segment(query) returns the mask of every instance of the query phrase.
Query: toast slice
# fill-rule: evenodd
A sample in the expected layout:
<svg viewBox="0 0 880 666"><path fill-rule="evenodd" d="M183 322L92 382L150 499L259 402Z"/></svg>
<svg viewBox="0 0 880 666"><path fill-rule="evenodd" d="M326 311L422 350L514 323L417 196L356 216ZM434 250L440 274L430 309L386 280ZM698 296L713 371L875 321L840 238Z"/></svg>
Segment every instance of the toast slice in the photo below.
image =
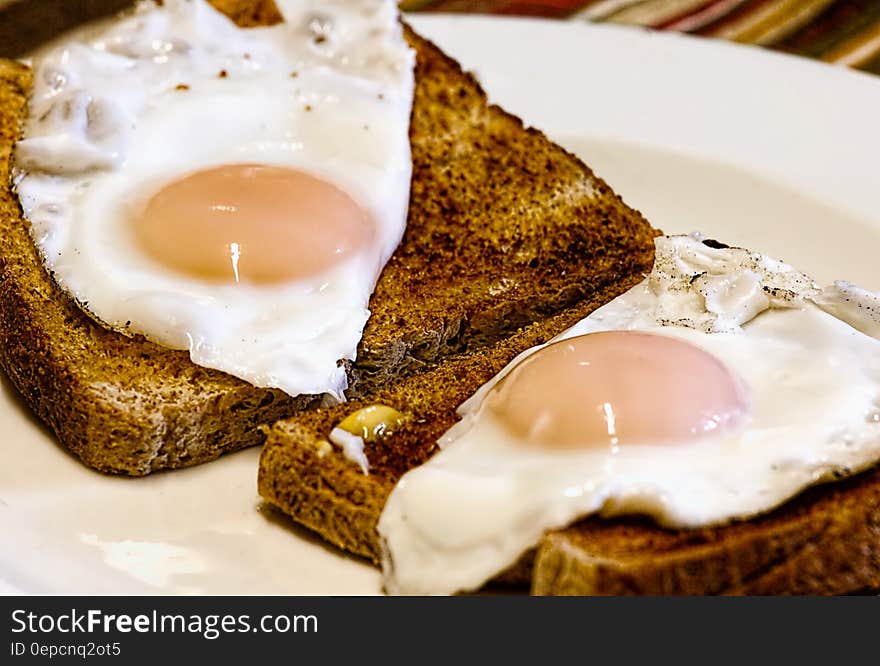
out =
<svg viewBox="0 0 880 666"><path fill-rule="evenodd" d="M840 594L880 588L880 466L849 479L812 488L762 517L718 527L686 530L662 529L646 519L585 519L566 529L548 532L538 545L496 579L539 595L710 594ZM427 372L399 381L369 399L318 410L272 425L260 459L259 492L266 501L337 546L380 564L381 551L376 526L387 498L402 474L430 458L441 435L457 420L455 408L508 363L518 353L561 332L600 305L606 296L597 294L574 307L528 327L493 346L454 358ZM365 449L370 466L369 476L328 441L329 432L350 414L372 404L387 405L403 413L405 421L388 436L367 443Z"/></svg>
<svg viewBox="0 0 880 666"><path fill-rule="evenodd" d="M417 52L416 91L410 131L413 165L410 210L405 238L383 272L370 304L371 315L350 374L352 396L368 396L392 379L431 367L452 355L480 349L528 323L545 318L584 299L610 296L651 265L653 228L575 158L514 117L489 104L477 82L437 48L407 28L406 37ZM10 185L12 147L20 133L32 77L28 67L0 60L0 364L34 412L53 429L61 443L87 465L103 472L136 475L201 463L264 440L259 427L319 405L320 396L290 397L277 390L257 388L223 373L193 365L186 352L167 350L140 337L128 338L91 321L54 283L38 256ZM278 20L265 0L216 0L215 4L245 26Z"/></svg>

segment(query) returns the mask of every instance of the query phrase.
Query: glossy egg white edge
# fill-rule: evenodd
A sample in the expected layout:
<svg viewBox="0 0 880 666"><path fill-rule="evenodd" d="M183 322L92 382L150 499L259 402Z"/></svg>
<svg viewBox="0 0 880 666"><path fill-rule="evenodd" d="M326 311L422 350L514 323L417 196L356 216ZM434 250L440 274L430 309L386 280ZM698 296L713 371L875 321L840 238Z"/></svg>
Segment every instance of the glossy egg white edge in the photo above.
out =
<svg viewBox="0 0 880 666"><path fill-rule="evenodd" d="M526 350L459 408L462 418L440 441L441 451L402 478L388 499L378 526L385 550L384 573L388 592L440 594L477 589L538 542L547 530L562 528L587 515L646 514L665 526L684 528L720 524L769 511L810 485L848 475L874 464L880 457L880 314L877 295L842 282L823 288L788 265L749 250L705 244L699 235L657 238L655 266L647 279L546 344L597 331L636 330L683 339L717 357L749 390L754 408L745 423L733 430L675 446L627 445L606 450L538 451L516 444L507 430L482 409L483 399L496 383L519 362L547 345Z"/></svg>
<svg viewBox="0 0 880 666"><path fill-rule="evenodd" d="M61 43L34 56L35 85L24 139L17 145L15 185L35 241L56 281L96 319L127 334L139 333L167 347L189 350L194 363L222 370L259 386L278 387L292 395L329 393L340 400L347 381L341 359L353 359L369 312L368 301L380 272L401 239L406 223L411 172L408 131L414 84L414 52L405 44L394 1L318 2L314 0L277 1L286 21L273 27L241 29L203 0L168 0L161 6L143 1L133 13L88 34L88 40ZM345 191L378 221L378 240L374 246L311 280L271 286L208 284L164 268L137 248L128 225L121 223L135 206L169 182L200 169L230 163L252 163L298 168L319 176Z"/></svg>

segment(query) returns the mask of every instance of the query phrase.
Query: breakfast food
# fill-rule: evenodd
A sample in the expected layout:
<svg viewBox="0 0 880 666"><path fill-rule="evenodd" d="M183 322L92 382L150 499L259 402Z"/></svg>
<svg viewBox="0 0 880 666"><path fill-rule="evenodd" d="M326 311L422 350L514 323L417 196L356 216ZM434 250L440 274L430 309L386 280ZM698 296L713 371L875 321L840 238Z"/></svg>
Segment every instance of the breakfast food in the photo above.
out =
<svg viewBox="0 0 880 666"><path fill-rule="evenodd" d="M103 471L136 475L199 463L261 441L259 426L316 405L348 383L348 395L370 395L387 381L426 368L454 354L484 348L532 321L541 320L585 299L614 297L650 265L653 229L578 160L498 108L490 106L476 82L435 47L405 28L403 36L416 53L415 85L409 133L412 173L406 232L382 272L368 306L371 315L360 340L354 365L343 351L328 373L315 373L314 386L305 386L306 371L282 391L269 364L286 364L281 354L261 354L266 363L232 357L209 368L192 363L189 352L163 346L180 341L182 315L190 316L189 304L173 323L151 290L139 320L113 310L120 304L111 297L100 307L81 291L102 288L107 277L76 282L80 269L66 263L46 269L11 190L4 190L0 212L0 333L0 363L33 409L83 462ZM11 146L19 136L33 74L26 66L5 61L0 63L1 177L8 183ZM171 252L159 259L171 269L150 275L150 285L169 287L177 299L178 273L203 257L162 242L166 227L133 225L128 231L151 252ZM197 87L221 92L223 84L242 85L232 64L204 68L207 77L180 81L161 95L185 106L198 105ZM277 3L278 15L250 1L214 3L246 25L291 16L294 9L318 4L294 1ZM242 28L223 23L224 29L255 48L239 54L238 68L258 59L260 37L242 37ZM358 294L369 286L386 248L371 256L378 264L359 272ZM328 161L345 183L369 169ZM186 197L200 186L181 175L169 194ZM389 104L390 137L399 140L401 105ZM163 12L184 4L200 5L192 14L196 23L212 10L202 3L165 3ZM302 320L319 328L347 318L334 310L331 321L309 316ZM313 29L325 29L310 22L287 27L315 40ZM138 283L108 286L108 293L137 293ZM28 183L21 181L32 216L39 206ZM305 354L302 363L325 365L331 344L322 356ZM212 183L229 175L194 165ZM232 175L247 178L251 162L240 162ZM207 271L228 271L232 264L212 261ZM364 2L364 8L386 11L389 2ZM67 246L63 234L36 242ZM284 91L301 78L285 71ZM300 119L314 113L294 99ZM116 240L104 261L118 262ZM400 169L387 190L400 192ZM273 183L275 162L260 175ZM391 195L391 222L401 199ZM88 154L112 161L112 150ZM241 310L252 313L253 299L245 298ZM160 212L168 203L160 197L151 203ZM201 305L204 301L195 289L185 292ZM82 301L89 315L67 295L68 290ZM389 154L395 166L402 152L395 148ZM148 146L150 156L162 155L161 147ZM96 218L87 223L102 226L109 218ZM236 113L248 114L240 104L231 104ZM396 222L382 232L393 236ZM122 270L140 269L123 261ZM39 143L29 155L40 157ZM219 289L209 278L208 292Z"/></svg>
<svg viewBox="0 0 880 666"><path fill-rule="evenodd" d="M534 593L848 592L880 584L880 487L874 471L804 493L804 488L869 470L880 458L878 395L878 297L843 282L822 289L793 268L759 254L695 237L659 237L656 259L648 279L598 309L549 342L531 346L502 369L465 357L454 371L461 378L441 409L424 401L424 384L441 381L441 373L411 379L376 400L398 414L375 433L361 431L369 476L345 457L345 451L323 445L334 427L353 428L341 417L362 405L347 405L274 426L262 455L260 489L265 498L335 542L383 563L388 592L447 593L477 589L512 566L503 578L531 583ZM295 501L285 491L285 476L298 479Z"/></svg>
<svg viewBox="0 0 880 666"><path fill-rule="evenodd" d="M323 4L319 13L306 2L286 3L284 23L245 31L201 0L170 0L160 6L143 2L134 14L85 41L66 42L37 59L28 120L15 154L15 187L34 240L57 284L106 327L128 334L139 334L167 348L188 350L194 364L223 371L258 387L277 388L291 396L327 394L341 400L348 381L343 361L352 361L368 314L367 304L380 271L403 236L411 173L408 126L412 103L414 54L404 41L393 2Z"/></svg>

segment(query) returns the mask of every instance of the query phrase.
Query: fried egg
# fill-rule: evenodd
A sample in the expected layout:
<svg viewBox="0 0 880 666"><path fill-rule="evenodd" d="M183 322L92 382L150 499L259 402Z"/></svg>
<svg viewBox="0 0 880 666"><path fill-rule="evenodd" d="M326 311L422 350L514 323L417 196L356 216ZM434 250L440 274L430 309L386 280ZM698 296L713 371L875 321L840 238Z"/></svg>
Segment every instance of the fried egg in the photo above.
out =
<svg viewBox="0 0 880 666"><path fill-rule="evenodd" d="M645 515L664 527L687 528L721 524L771 510L810 485L852 474L880 460L880 297L841 281L824 289L792 267L758 253L722 245L695 235L657 238L655 266L647 279L544 345L525 351L460 407L461 420L439 441L441 450L425 464L405 474L390 495L377 528L383 541L386 588L393 593L443 594L479 588L538 543L546 531L564 527L585 516Z"/></svg>
<svg viewBox="0 0 880 666"><path fill-rule="evenodd" d="M380 272L403 236L408 206L411 165L408 132L414 85L414 54L405 42L394 0L278 0L284 23L242 30L203 0L167 0L163 3L143 2L131 14L82 39L65 42L35 58L35 84L24 138L17 144L15 186L33 238L56 282L96 319L125 334L139 334L170 348L189 350L193 362L229 373L258 386L279 388L291 394L327 394L342 399L347 380L342 360L353 359L368 315L368 301Z"/></svg>

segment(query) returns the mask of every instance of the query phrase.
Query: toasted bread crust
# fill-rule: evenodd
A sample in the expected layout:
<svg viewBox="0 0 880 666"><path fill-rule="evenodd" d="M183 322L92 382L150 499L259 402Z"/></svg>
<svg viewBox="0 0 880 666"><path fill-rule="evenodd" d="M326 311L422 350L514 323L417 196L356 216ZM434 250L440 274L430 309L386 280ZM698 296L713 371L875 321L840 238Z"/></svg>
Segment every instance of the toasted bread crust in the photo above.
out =
<svg viewBox="0 0 880 666"><path fill-rule="evenodd" d="M526 322L563 309L583 296L619 279L648 256L646 239L655 232L579 162L501 110L488 107L482 89L434 46L406 30L419 59L411 136L414 171L408 226L404 240L383 273L370 304L371 313L351 376L353 396L369 395L390 379L432 366L452 354L490 344ZM259 389L223 373L194 366L185 352L168 350L139 337L131 338L108 330L91 320L56 286L43 267L11 188L11 148L19 135L31 84L30 71L21 65L2 60L0 70L0 363L33 411L52 428L61 443L87 465L103 472L137 475L196 464L263 441L259 427L316 405L314 395L292 398L277 390ZM246 26L274 20L273 3L253 0L219 0L215 4ZM580 270L584 260L597 270Z"/></svg>
<svg viewBox="0 0 880 666"><path fill-rule="evenodd" d="M477 81L433 44L406 28L406 37L417 53L415 101L411 124L413 172L409 220L403 241L386 266L370 304L372 315L367 325L354 369L356 382L352 396L366 395L401 373L401 368L423 369L451 355L477 349L558 312L645 267L654 253L649 240L656 232L580 160L548 140L539 130L524 127L521 120L490 103Z"/></svg>
<svg viewBox="0 0 880 666"><path fill-rule="evenodd" d="M615 520L587 519L564 531L547 535L537 550L531 590L538 595L707 594L769 595L792 594L841 594L880 588L880 467L848 480L814 487L767 515L721 527L693 530L664 530L644 520Z"/></svg>

